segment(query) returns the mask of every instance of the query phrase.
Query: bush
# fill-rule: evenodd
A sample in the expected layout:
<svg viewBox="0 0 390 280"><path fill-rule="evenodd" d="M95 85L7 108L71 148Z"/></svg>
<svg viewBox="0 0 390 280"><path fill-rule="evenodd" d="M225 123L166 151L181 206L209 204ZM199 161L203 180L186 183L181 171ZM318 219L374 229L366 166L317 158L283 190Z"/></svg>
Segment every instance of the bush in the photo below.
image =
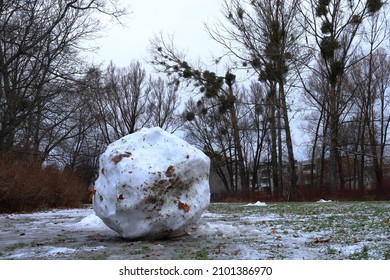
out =
<svg viewBox="0 0 390 280"><path fill-rule="evenodd" d="M81 206L85 188L81 181L70 174L54 166L42 167L41 163L28 160L23 161L13 159L0 154L0 213L23 212L28 212L40 210L45 210L53 208L72 208Z"/></svg>

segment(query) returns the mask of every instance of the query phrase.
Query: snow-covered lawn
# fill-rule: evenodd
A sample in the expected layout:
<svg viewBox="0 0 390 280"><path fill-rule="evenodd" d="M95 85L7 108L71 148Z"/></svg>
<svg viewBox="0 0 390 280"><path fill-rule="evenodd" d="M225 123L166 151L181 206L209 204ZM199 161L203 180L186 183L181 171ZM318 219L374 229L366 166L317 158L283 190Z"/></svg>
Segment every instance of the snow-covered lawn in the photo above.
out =
<svg viewBox="0 0 390 280"><path fill-rule="evenodd" d="M243 259L247 260L256 259L314 259L318 260L341 259L390 259L390 202L340 202L320 201L309 203L212 203L202 216L197 225L190 229L187 235L167 240L147 241L130 241L121 239L115 232L106 227L89 206L84 209L57 210L28 214L0 215L0 259Z"/></svg>

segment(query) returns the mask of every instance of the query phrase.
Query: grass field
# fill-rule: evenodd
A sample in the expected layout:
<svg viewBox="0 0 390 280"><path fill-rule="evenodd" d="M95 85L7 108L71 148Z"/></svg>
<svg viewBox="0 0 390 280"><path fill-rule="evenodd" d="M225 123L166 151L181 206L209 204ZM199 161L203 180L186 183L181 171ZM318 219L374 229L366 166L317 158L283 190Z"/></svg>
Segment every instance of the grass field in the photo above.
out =
<svg viewBox="0 0 390 280"><path fill-rule="evenodd" d="M217 259L271 259L283 260L302 259L309 260L368 259L379 260L390 259L390 201L381 202L333 202L249 204L241 203L212 203L196 225L188 231L188 235L168 240L144 241L130 241L121 239L116 233L106 227L95 215L91 207L80 209L57 210L28 214L20 214L0 215L0 259Z"/></svg>
<svg viewBox="0 0 390 280"><path fill-rule="evenodd" d="M264 207L248 206L241 204L214 204L209 209L211 218L216 222L230 224L237 229L240 234L240 238L236 238L232 244L238 242L245 245L248 258L256 256L262 259L390 259L390 202L328 202L326 203L271 203Z"/></svg>

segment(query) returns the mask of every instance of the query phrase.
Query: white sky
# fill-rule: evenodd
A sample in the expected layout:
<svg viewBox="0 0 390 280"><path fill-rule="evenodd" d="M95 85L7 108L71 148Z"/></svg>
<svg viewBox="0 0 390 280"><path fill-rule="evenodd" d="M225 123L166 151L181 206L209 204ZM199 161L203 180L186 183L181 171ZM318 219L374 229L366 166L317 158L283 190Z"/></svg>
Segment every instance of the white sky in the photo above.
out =
<svg viewBox="0 0 390 280"><path fill-rule="evenodd" d="M221 7L220 0L121 0L126 6L129 5L131 14L126 18L126 28L114 23L107 23L108 29L102 33L105 37L96 41L96 45L101 47L97 54L92 56L93 63L101 63L108 64L111 60L118 66L128 66L133 59L143 62L149 58L148 48L150 47L150 40L157 34L161 32L167 36L174 35L174 42L178 49L186 51L189 57L196 59L201 56L203 62L208 63L213 54L217 55L221 53L218 51L219 45L210 38L204 28L204 22L214 23L217 17L221 16Z"/></svg>

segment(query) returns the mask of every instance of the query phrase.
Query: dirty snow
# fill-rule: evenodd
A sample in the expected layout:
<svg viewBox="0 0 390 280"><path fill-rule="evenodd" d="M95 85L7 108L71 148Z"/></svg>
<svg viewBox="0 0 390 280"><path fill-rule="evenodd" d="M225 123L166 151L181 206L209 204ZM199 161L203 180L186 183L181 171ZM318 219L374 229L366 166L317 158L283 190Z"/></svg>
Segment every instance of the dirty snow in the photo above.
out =
<svg viewBox="0 0 390 280"><path fill-rule="evenodd" d="M339 202L315 203L269 203L265 206L255 207L249 204L227 203L212 203L202 216L197 225L189 229L187 235L165 240L147 241L125 241L115 232L110 229L94 214L93 209L89 206L84 209L59 210L29 214L0 215L0 259L217 259L243 259L247 260L258 259L298 260L359 259L390 259L390 202Z"/></svg>

